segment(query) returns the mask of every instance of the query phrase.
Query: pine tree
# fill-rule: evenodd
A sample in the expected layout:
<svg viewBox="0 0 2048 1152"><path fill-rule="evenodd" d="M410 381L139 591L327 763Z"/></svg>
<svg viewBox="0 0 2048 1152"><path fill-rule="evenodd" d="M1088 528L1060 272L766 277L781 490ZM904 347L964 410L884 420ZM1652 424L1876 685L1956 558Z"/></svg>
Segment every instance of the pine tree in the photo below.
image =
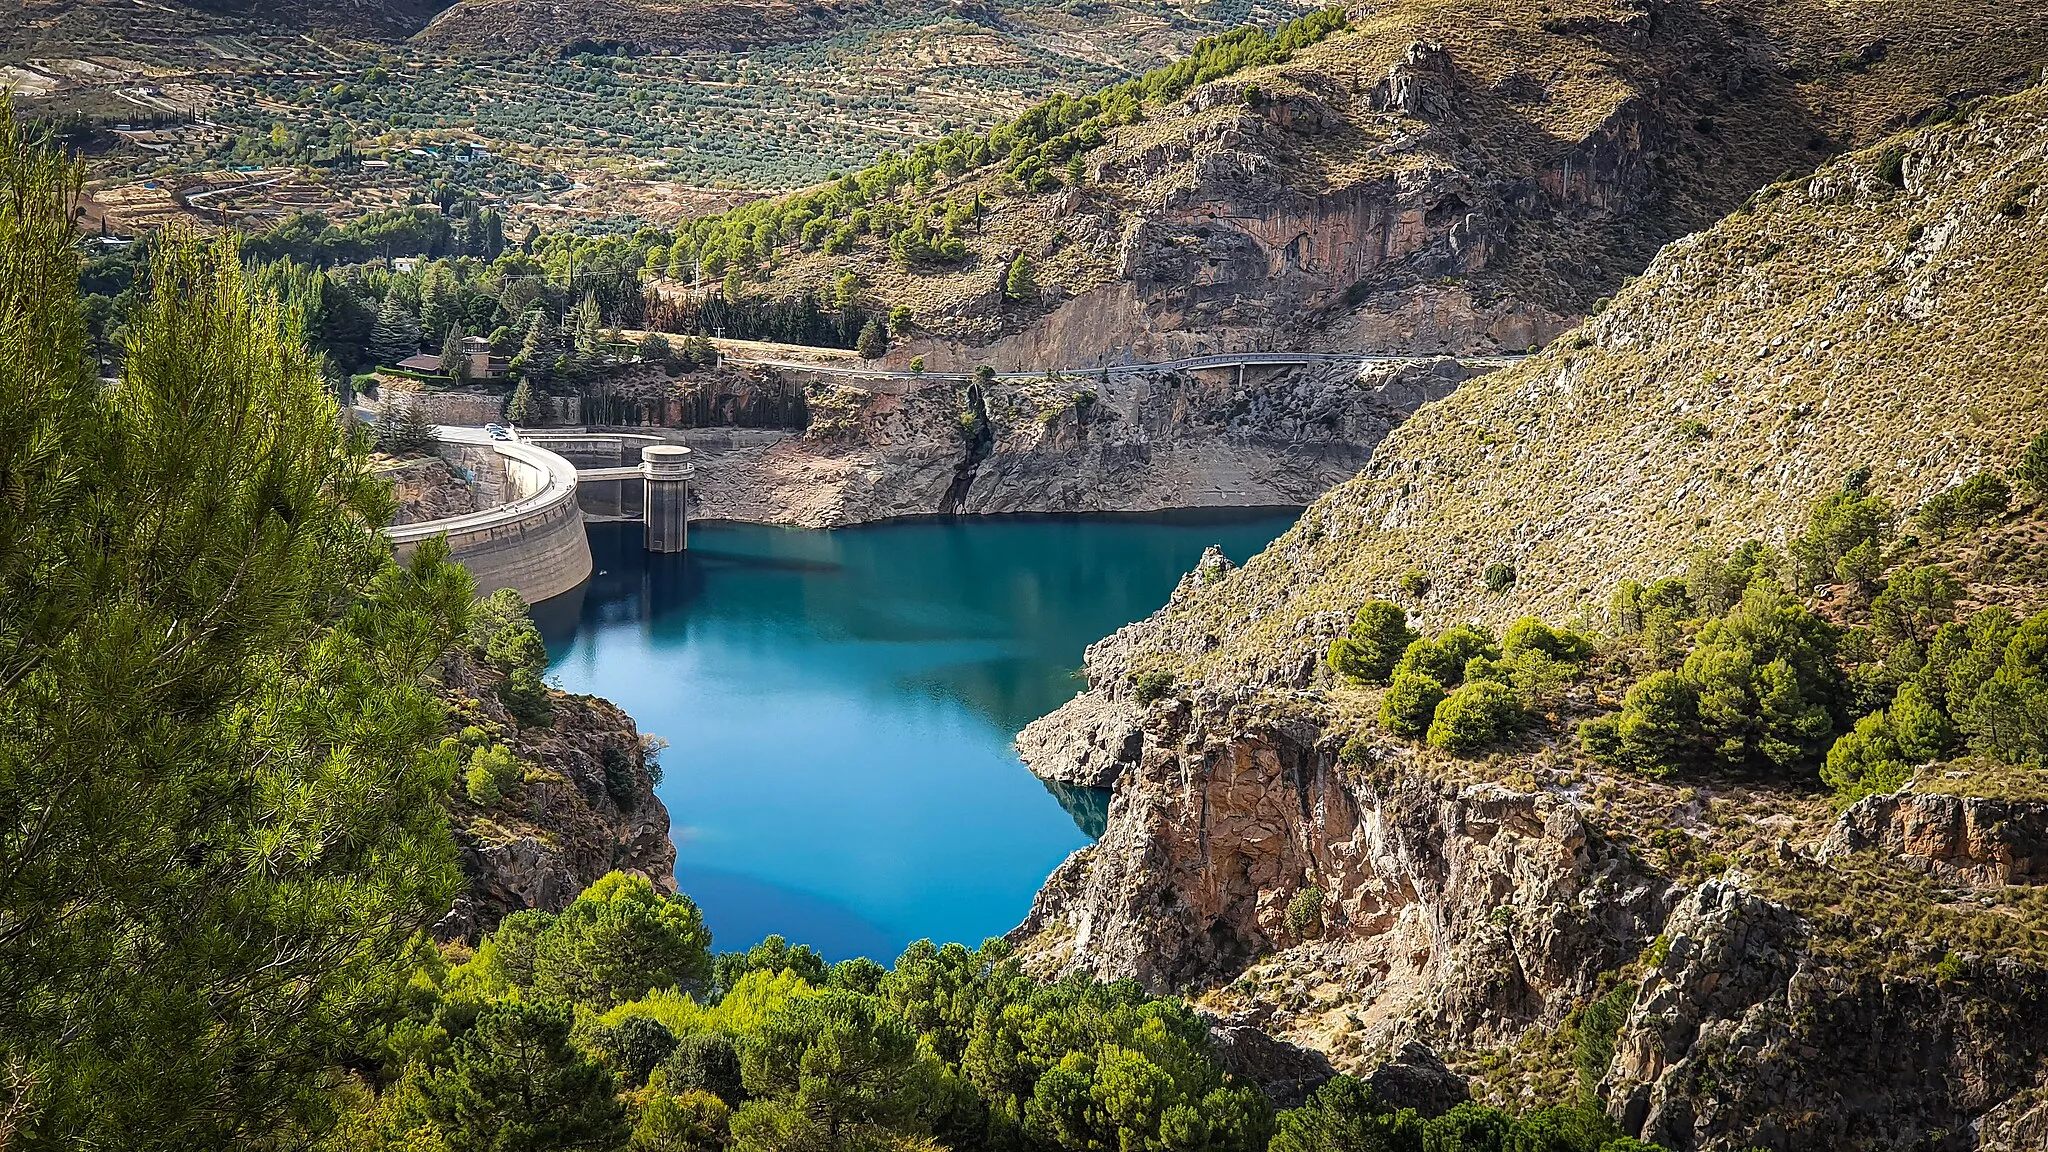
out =
<svg viewBox="0 0 2048 1152"><path fill-rule="evenodd" d="M522 380L517 386L508 400L505 411L505 419L514 425L528 423L535 415L536 401L534 388L529 380Z"/></svg>
<svg viewBox="0 0 2048 1152"><path fill-rule="evenodd" d="M393 366L418 352L420 340L418 321L402 295L395 289L387 292L372 331L369 351L372 362L384 366Z"/></svg>
<svg viewBox="0 0 2048 1152"><path fill-rule="evenodd" d="M436 264L423 280L421 287L420 318L418 339L428 342L430 346L439 344L447 331L458 318L458 301L452 275L445 265Z"/></svg>
<svg viewBox="0 0 2048 1152"><path fill-rule="evenodd" d="M532 1149L615 1148L623 1144L629 1131L612 1075L588 1059L570 1040L571 1016L562 1008L499 1000L483 1008L472 1027L455 1042L447 1064L421 1085L423 1109L456 1148Z"/></svg>
<svg viewBox="0 0 2048 1152"><path fill-rule="evenodd" d="M1006 298L1012 301L1021 302L1029 301L1035 294L1036 288L1032 268L1025 255L1020 252L1011 263L1005 278L1003 291Z"/></svg>
<svg viewBox="0 0 2048 1152"><path fill-rule="evenodd" d="M588 359L596 358L603 350L601 312L594 292L587 292L572 312L567 322L572 338L572 347L578 356Z"/></svg>
<svg viewBox="0 0 2048 1152"><path fill-rule="evenodd" d="M536 309L529 314L524 337L515 364L523 380L546 382L552 375L554 364L560 353L553 325L544 310Z"/></svg>
<svg viewBox="0 0 2048 1152"><path fill-rule="evenodd" d="M39 1145L150 1150L299 1143L289 1126L319 1109L326 1071L356 1033L345 1017L403 986L414 937L452 900L459 878L441 802L454 767L436 748L444 711L423 680L460 634L474 587L438 541L424 542L401 570L374 529L393 512L387 488L372 474L363 439L340 419L293 315L248 286L235 244L159 243L129 317L121 388L101 389L86 355L71 216L80 174L58 155L23 144L11 108L0 101L0 314L9 318L0 351L0 449L13 495L0 506L0 917L0 1042L11 1079L9 1134Z"/></svg>
<svg viewBox="0 0 2048 1152"><path fill-rule="evenodd" d="M865 360L879 360L887 352L887 338L880 322L870 318L861 329L856 344L857 353Z"/></svg>

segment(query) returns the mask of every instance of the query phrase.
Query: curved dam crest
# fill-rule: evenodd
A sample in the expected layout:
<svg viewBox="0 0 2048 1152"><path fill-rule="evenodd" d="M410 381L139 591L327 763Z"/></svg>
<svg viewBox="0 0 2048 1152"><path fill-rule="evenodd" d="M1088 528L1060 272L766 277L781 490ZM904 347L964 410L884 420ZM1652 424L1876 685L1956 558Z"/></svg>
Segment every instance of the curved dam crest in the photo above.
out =
<svg viewBox="0 0 2048 1152"><path fill-rule="evenodd" d="M488 491L501 476L506 502L473 513L385 528L402 562L422 540L445 535L453 558L471 571L479 596L510 587L531 604L580 587L592 574L591 555L577 493L577 468L565 458L539 445L518 441L496 441L478 434L473 438L455 430L443 430L437 446L443 457L480 477L479 488Z"/></svg>

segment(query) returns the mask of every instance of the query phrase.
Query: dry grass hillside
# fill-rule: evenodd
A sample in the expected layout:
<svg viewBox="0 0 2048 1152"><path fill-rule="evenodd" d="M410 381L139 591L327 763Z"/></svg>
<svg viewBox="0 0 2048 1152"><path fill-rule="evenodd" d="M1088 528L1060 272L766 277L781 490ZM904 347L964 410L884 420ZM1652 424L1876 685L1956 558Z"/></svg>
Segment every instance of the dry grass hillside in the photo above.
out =
<svg viewBox="0 0 2048 1152"><path fill-rule="evenodd" d="M1401 599L1432 629L1470 618L1499 624L1531 611L1555 620L1594 616L1617 581L1672 574L1696 548L1724 549L1753 537L1781 546L1817 500L1856 466L1871 468L1873 489L1906 510L1979 470L2010 465L2028 438L2048 426L2048 87L2037 88L1848 156L1799 181L1771 186L1718 227L1673 244L1601 315L1524 364L1480 379L1420 411L1385 442L1365 472L1312 506L1293 530L1239 571L1101 645L1097 662L1161 661L1215 682L1298 680L1365 599ZM1502 593L1487 590L1485 569L1512 565L1516 581ZM1403 595L1400 577L1415 570L1431 581L1425 597Z"/></svg>
<svg viewBox="0 0 2048 1152"><path fill-rule="evenodd" d="M910 305L929 339L900 354L1023 365L1287 344L1351 349L1484 352L1545 342L1641 268L1664 242L1714 222L1759 186L1948 108L1952 98L2018 87L2048 63L2048 11L2032 5L1730 0L1401 0L1354 10L1350 28L1278 64L1228 75L1108 132L1106 143L1085 153L1080 179L1028 192L997 163L922 193L904 192L904 204L979 196L986 214L965 236L970 255L952 267L908 267L891 257L886 237L869 237L844 256L786 248L760 292L822 289L852 267L883 301ZM1036 264L1038 293L1022 306L1002 299L1003 273L1018 252Z"/></svg>

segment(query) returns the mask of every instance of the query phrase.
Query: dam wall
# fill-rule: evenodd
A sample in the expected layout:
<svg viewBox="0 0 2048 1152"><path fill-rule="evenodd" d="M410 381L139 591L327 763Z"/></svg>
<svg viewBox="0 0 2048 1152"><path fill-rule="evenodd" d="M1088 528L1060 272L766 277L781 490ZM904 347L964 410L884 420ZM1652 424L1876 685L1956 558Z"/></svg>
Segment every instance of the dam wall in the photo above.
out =
<svg viewBox="0 0 2048 1152"><path fill-rule="evenodd" d="M421 540L445 534L453 557L473 574L479 596L509 586L531 604L577 588L588 578L593 568L578 499L576 466L546 448L519 442L468 443L444 440L443 450L455 449L461 457L483 463L477 452L493 453L502 465L507 502L474 513L385 529L402 561Z"/></svg>

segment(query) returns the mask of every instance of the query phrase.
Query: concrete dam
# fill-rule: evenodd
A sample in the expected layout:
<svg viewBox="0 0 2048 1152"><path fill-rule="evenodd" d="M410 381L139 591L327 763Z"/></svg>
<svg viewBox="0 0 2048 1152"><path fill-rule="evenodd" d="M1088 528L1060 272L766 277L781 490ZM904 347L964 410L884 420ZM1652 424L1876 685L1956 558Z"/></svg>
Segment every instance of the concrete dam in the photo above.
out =
<svg viewBox="0 0 2048 1152"><path fill-rule="evenodd" d="M687 545L687 500L694 469L689 448L656 437L624 434L550 432L509 440L494 440L480 430L447 428L439 430L437 452L465 474L480 497L497 502L476 512L385 528L402 562L422 540L445 535L453 558L471 571L479 595L510 587L531 604L579 587L593 572L580 489L586 482L603 494L602 519L642 519L646 548L655 552L681 552ZM639 463L628 466L623 458L637 448Z"/></svg>

